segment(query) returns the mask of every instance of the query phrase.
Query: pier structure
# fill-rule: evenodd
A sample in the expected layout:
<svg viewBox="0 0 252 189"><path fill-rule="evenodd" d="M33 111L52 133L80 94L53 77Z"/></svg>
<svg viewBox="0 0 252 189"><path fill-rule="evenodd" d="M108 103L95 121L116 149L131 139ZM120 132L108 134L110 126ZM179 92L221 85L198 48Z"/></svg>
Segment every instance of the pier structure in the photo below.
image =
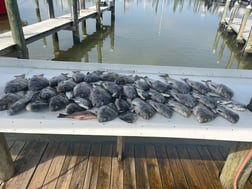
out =
<svg viewBox="0 0 252 189"><path fill-rule="evenodd" d="M21 21L19 13L17 1L5 0L8 15L11 28L11 31L0 34L0 38L1 42L0 47L0 56L4 55L11 52L16 51L18 58L29 58L29 52L28 54L27 44L31 43L44 37L53 34L53 41L58 41L58 37L56 32L63 30L72 30L73 40L74 44L78 44L80 41L79 27L79 23L82 22L82 29L86 27L85 20L89 18L95 18L97 21L96 27L98 28L102 25L100 17L104 11L111 11L111 19L114 20L114 5L115 1L109 1L109 3L101 3L101 0L96 0L96 5L86 8L85 5L85 0L81 0L80 4L78 0L71 0L71 13L57 17L55 17L54 9L52 0L47 0L48 5L49 9L49 19L44 20L40 22L22 27Z"/></svg>
<svg viewBox="0 0 252 189"><path fill-rule="evenodd" d="M227 0L225 6L222 17L220 23L220 24L225 26L227 31L230 32L234 32L237 34L236 41L241 44L244 44L243 50L244 54L251 53L252 53L252 19L250 18L252 6L249 3L246 7L243 15L241 19L237 15L237 14L241 6L241 4L237 0L234 4L234 5L231 10L229 15L227 14L230 6L231 0Z"/></svg>

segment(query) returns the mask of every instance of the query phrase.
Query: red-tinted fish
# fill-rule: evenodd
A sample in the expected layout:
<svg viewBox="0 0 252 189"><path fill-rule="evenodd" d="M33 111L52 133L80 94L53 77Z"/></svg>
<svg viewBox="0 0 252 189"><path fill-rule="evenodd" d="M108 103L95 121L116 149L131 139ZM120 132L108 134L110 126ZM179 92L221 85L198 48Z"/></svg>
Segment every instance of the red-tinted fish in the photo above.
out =
<svg viewBox="0 0 252 189"><path fill-rule="evenodd" d="M88 111L80 111L82 112L77 112L70 114L64 114L60 113L58 116L58 118L68 118L80 120L85 120L96 119L97 116L93 113Z"/></svg>

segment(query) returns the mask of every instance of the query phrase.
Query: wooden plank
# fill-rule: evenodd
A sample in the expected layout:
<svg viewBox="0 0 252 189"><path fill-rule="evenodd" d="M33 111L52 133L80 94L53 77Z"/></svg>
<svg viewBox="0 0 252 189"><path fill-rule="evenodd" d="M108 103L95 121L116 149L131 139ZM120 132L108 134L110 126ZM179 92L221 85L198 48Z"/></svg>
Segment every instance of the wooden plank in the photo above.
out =
<svg viewBox="0 0 252 189"><path fill-rule="evenodd" d="M53 161L53 157L55 156L56 150L58 147L59 146L58 143L49 143L47 146L45 151L40 161L38 166L36 168L34 173L28 186L28 189L39 188L43 187L43 185L44 179L45 179L49 169L52 161Z"/></svg>
<svg viewBox="0 0 252 189"><path fill-rule="evenodd" d="M155 149L153 145L147 145L145 146L146 158L147 168L148 172L148 176L149 180L150 188L161 189L162 189L162 185L161 178L159 170L158 162L156 156Z"/></svg>
<svg viewBox="0 0 252 189"><path fill-rule="evenodd" d="M87 171L86 175L83 189L87 189L96 188L98 176L99 165L100 163L101 145L99 144L92 144L89 158L88 163Z"/></svg>
<svg viewBox="0 0 252 189"><path fill-rule="evenodd" d="M166 148L167 155L169 159L169 161L173 175L174 175L174 179L176 187L174 188L181 188L181 189L185 188L189 188L189 186L187 182L186 178L184 174L182 166L178 158L178 156L174 146L170 145L169 144Z"/></svg>
<svg viewBox="0 0 252 189"><path fill-rule="evenodd" d="M73 173L71 182L69 188L80 189L82 189L84 184L87 168L88 162L88 158L90 150L90 145L88 144L80 144L80 147L78 155L76 162L76 164L74 168L74 172Z"/></svg>
<svg viewBox="0 0 252 189"><path fill-rule="evenodd" d="M67 151L67 149L69 144L67 143L60 143L60 144L56 152L50 167L48 172L43 183L43 189L48 188L48 189L55 188L55 187L57 183L57 179L60 175L60 174L64 160L65 160L65 155Z"/></svg>
<svg viewBox="0 0 252 189"><path fill-rule="evenodd" d="M21 151L25 145L26 143L23 141L15 141L15 142L10 149L10 151L13 161L18 160L16 159L20 156L18 156Z"/></svg>
<svg viewBox="0 0 252 189"><path fill-rule="evenodd" d="M59 176L57 179L57 183L55 188L57 189L64 188L69 188L69 187L71 180L74 169L74 167L76 163L78 153L79 149L79 145L74 143L70 143L72 144L69 144L65 159Z"/></svg>
<svg viewBox="0 0 252 189"><path fill-rule="evenodd" d="M26 188L28 185L31 177L36 167L39 162L42 155L46 147L47 143L43 142L38 142L32 141L34 142L30 142L26 143L26 144L17 158L18 160L14 162L15 164L16 169L16 173L14 177L6 183L6 188L16 188L17 186L20 188Z"/></svg>
<svg viewBox="0 0 252 189"><path fill-rule="evenodd" d="M162 183L163 189L175 189L176 187L175 188L174 176L172 172L171 166L170 166L166 152L165 146L159 144L155 146L156 150L156 152L159 168L161 176Z"/></svg>
<svg viewBox="0 0 252 189"><path fill-rule="evenodd" d="M123 189L123 173L124 169L123 166L124 162L122 161L118 161L117 156L117 149L116 145L113 145L113 150L112 161L111 184L110 189Z"/></svg>
<svg viewBox="0 0 252 189"><path fill-rule="evenodd" d="M146 158L145 153L144 145L138 145L140 144L136 145L135 146L135 162L136 180L136 187L138 188L142 188L149 189L150 187L148 175L147 166Z"/></svg>
<svg viewBox="0 0 252 189"><path fill-rule="evenodd" d="M112 145L110 144L104 144L102 145L101 154L99 170L98 178L97 183L97 188L108 189L110 188L111 173L112 155Z"/></svg>
<svg viewBox="0 0 252 189"><path fill-rule="evenodd" d="M200 178L199 178L193 165L189 155L185 147L181 145L178 145L175 147L183 169L185 176L189 186L192 188L197 188L206 189L209 187L203 184L205 183L202 183Z"/></svg>
<svg viewBox="0 0 252 189"><path fill-rule="evenodd" d="M123 188L126 189L137 189L136 184L136 172L135 168L134 151L134 145L130 144L132 145L127 145L125 146L124 161L124 167L123 184Z"/></svg>
<svg viewBox="0 0 252 189"><path fill-rule="evenodd" d="M218 149L220 147L216 148L214 145L214 147L212 146L208 146L207 148L211 156L215 163L218 170L218 176L219 176L222 169L224 165L225 160L221 153L220 153Z"/></svg>
<svg viewBox="0 0 252 189"><path fill-rule="evenodd" d="M204 148L200 146L198 146L197 149L203 162L205 165L206 169L208 173L211 177L211 179L210 177L212 183L215 187L216 188L222 188L222 186L219 179L219 175L217 174L219 174L218 169L215 164L211 158L210 154L208 153L207 149Z"/></svg>
<svg viewBox="0 0 252 189"><path fill-rule="evenodd" d="M192 163L195 169L198 176L204 184L206 187L207 185L209 189L215 189L215 187L212 183L211 181L211 177L207 171L205 166L203 162L200 158L200 156L196 148L194 147L188 146L186 147L190 157L192 159Z"/></svg>

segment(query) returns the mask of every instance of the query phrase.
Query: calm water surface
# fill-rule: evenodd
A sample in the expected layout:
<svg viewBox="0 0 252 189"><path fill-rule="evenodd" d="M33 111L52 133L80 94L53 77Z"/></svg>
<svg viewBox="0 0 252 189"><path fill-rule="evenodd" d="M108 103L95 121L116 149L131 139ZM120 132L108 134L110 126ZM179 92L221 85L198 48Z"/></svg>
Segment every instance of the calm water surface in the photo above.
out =
<svg viewBox="0 0 252 189"><path fill-rule="evenodd" d="M102 22L104 27L100 30L96 30L95 23L95 19L88 19L86 22L86 30L81 29L83 24L79 23L81 36L81 43L73 46L72 31L62 31L58 32L59 42L58 46L53 44L52 35L28 45L30 57L32 59L62 60L67 61L131 64L161 65L217 68L252 69L252 58L248 57L244 58L240 53L242 48L233 43L233 35L227 34L219 29L219 23L225 4L200 0L116 0L115 20L111 22L111 13L108 11L103 14ZM31 24L48 18L48 6L45 1L27 0L18 0L21 17L24 23ZM69 4L69 0L55 0L54 5L56 17L70 12ZM95 0L86 0L86 7L95 5ZM216 36L219 36L219 40L215 43ZM6 25L4 29L1 23L1 30L6 30Z"/></svg>

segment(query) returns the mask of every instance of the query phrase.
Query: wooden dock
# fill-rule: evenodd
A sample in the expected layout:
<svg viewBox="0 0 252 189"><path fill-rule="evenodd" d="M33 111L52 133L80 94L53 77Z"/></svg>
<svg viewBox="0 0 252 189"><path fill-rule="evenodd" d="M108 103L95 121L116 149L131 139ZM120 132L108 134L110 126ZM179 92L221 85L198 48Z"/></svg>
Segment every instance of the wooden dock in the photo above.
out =
<svg viewBox="0 0 252 189"><path fill-rule="evenodd" d="M31 25L25 26L23 28L24 35L26 42L26 44L28 44L44 37L50 35L63 29L67 29L73 26L73 20L71 14L69 14L54 18L48 19ZM0 34L0 56L12 51L16 44L13 40L11 31ZM96 7L95 6L84 9L80 9L78 17L78 21L80 22L86 19L93 17L95 17L97 13ZM99 11L103 12L110 9L110 7L108 6L101 6Z"/></svg>
<svg viewBox="0 0 252 189"><path fill-rule="evenodd" d="M0 185L0 189L7 189L16 188L23 189L28 188L32 189L37 188L72 188L76 189L79 188L116 189L125 188L123 189L133 188L137 189L142 188L158 189L173 188L177 189L183 188L220 189L224 189L219 180L219 175L222 168L228 152L228 147L224 146L204 144L205 145L185 144L174 144L163 142L159 143L155 142L126 143L125 159L121 162L117 162L116 150L116 146L114 142L91 142L87 143L79 142L67 142L57 141L51 142L12 140L8 140L10 151L15 164L16 172L15 176L8 181ZM248 189L252 188L252 176L243 189Z"/></svg>

